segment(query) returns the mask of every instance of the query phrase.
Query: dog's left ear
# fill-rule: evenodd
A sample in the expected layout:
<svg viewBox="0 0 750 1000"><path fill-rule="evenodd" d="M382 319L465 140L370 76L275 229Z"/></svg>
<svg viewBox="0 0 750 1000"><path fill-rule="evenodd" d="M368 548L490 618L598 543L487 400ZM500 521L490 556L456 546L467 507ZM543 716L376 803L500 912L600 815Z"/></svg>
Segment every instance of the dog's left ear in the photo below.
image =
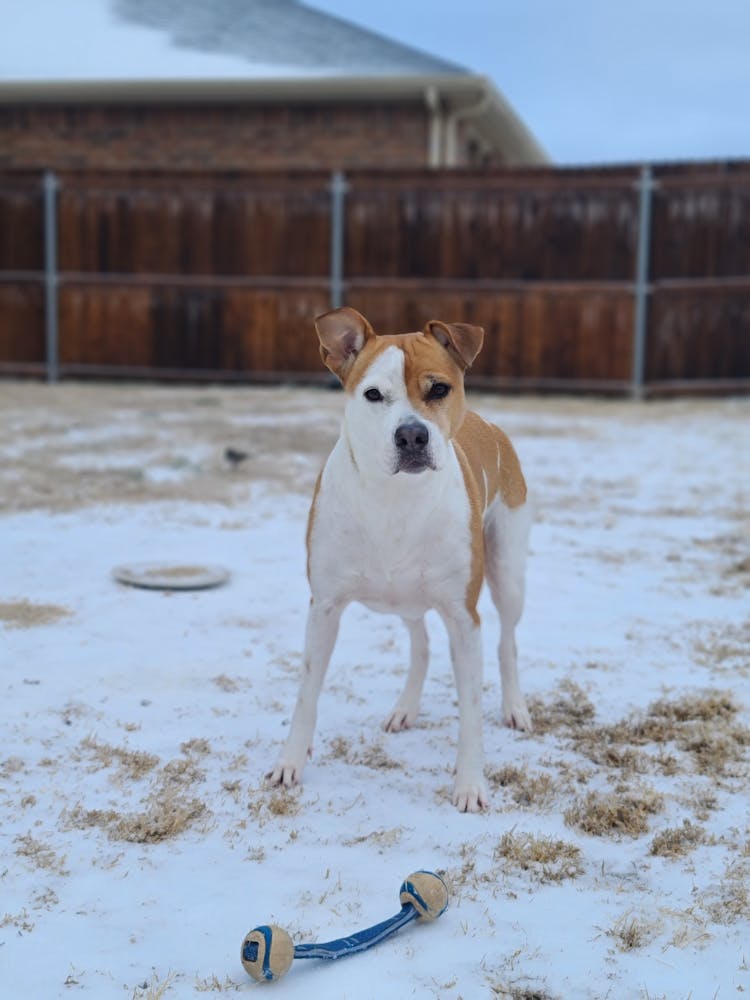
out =
<svg viewBox="0 0 750 1000"><path fill-rule="evenodd" d="M367 319L351 307L343 307L316 317L315 326L320 342L320 352L323 361L330 370L340 378L343 382L354 360L368 339L376 335Z"/></svg>
<svg viewBox="0 0 750 1000"><path fill-rule="evenodd" d="M484 331L482 327L462 323L450 324L435 320L431 320L425 326L424 333L433 337L452 354L464 370L469 368L481 349L483 343Z"/></svg>

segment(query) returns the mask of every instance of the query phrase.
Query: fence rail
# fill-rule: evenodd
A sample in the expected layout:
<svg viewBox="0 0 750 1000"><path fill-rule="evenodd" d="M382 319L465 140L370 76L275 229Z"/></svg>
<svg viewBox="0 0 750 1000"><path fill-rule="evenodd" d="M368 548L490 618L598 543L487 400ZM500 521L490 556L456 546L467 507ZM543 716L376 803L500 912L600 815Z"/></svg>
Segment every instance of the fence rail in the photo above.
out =
<svg viewBox="0 0 750 1000"><path fill-rule="evenodd" d="M0 374L254 380L324 379L311 323L314 316L344 302L358 308L383 332L421 328L428 317L477 322L486 330L485 346L471 373L476 384L504 387L641 393L750 390L750 162L588 170L438 171L260 174L15 172L0 173Z"/></svg>

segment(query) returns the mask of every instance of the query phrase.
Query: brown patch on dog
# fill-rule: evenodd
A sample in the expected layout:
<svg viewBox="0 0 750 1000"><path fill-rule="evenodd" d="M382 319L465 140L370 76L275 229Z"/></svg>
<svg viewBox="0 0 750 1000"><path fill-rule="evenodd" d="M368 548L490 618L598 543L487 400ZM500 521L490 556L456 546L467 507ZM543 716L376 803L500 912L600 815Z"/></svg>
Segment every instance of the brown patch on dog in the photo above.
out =
<svg viewBox="0 0 750 1000"><path fill-rule="evenodd" d="M476 625L480 624L480 618L476 608L484 577L483 509L480 505L480 499L476 480L471 471L468 460L462 450L456 447L456 453L462 472L470 507L471 567L471 572L467 587L465 605Z"/></svg>
<svg viewBox="0 0 750 1000"><path fill-rule="evenodd" d="M311 541L316 513L316 506L321 484L323 472L322 469L317 478L310 507L308 514L306 530L306 551L307 555L306 564L306 570L308 582L310 578L310 557ZM354 460L352 455L352 462Z"/></svg>
<svg viewBox="0 0 750 1000"><path fill-rule="evenodd" d="M507 435L497 426L489 423L472 411L468 411L456 435L455 444L465 454L483 501L483 511L498 494L504 504L513 509L526 501L527 491L519 459Z"/></svg>

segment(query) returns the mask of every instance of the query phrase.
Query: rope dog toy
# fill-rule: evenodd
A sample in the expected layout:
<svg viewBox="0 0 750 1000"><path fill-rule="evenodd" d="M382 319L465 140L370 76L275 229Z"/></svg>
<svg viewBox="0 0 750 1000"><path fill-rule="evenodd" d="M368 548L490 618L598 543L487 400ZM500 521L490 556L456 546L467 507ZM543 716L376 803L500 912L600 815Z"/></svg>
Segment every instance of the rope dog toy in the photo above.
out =
<svg viewBox="0 0 750 1000"><path fill-rule="evenodd" d="M289 934L277 925L265 925L254 928L244 938L241 949L241 961L248 974L257 981L271 981L281 978L288 970L293 960L304 958L334 960L366 950L391 936L415 918L429 922L440 916L448 906L448 891L441 877L432 872L419 871L412 874L401 884L399 897L402 905L400 912L380 923L346 937L323 943L294 944Z"/></svg>

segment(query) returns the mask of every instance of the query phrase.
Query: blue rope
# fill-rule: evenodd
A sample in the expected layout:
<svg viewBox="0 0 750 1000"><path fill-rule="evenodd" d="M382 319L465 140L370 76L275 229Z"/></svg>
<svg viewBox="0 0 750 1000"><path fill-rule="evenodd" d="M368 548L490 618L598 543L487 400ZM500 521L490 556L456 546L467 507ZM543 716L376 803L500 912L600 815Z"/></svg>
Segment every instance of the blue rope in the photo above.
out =
<svg viewBox="0 0 750 1000"><path fill-rule="evenodd" d="M333 960L366 950L383 941L418 916L418 912L411 903L406 903L399 913L372 927L360 931L350 936L324 943L297 944L294 948L294 958L307 958Z"/></svg>

